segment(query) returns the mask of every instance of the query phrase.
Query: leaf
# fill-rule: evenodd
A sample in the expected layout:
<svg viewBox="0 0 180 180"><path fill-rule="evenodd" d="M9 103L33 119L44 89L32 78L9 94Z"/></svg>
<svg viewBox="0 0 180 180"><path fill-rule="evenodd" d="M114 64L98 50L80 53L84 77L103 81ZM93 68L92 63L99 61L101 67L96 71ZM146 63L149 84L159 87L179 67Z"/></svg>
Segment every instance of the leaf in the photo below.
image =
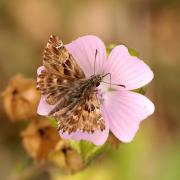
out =
<svg viewBox="0 0 180 180"><path fill-rule="evenodd" d="M80 154L81 154L81 150L80 141L69 140L70 146L74 149Z"/></svg>
<svg viewBox="0 0 180 180"><path fill-rule="evenodd" d="M135 50L131 48L128 48L128 52L129 52L131 56L139 57L139 53ZM114 43L110 44L106 47L106 51L108 55L109 55L112 50L116 45L117 44L112 44Z"/></svg>
<svg viewBox="0 0 180 180"><path fill-rule="evenodd" d="M143 95L146 93L146 89L143 87L135 90L132 91L139 93Z"/></svg>
<svg viewBox="0 0 180 180"><path fill-rule="evenodd" d="M20 174L24 171L29 167L30 167L32 163L32 159L29 157L25 157L23 160L18 163L17 164L15 168L15 172L18 174Z"/></svg>
<svg viewBox="0 0 180 180"><path fill-rule="evenodd" d="M52 127L57 128L58 126L57 121L53 118L48 118L50 123L52 126Z"/></svg>
<svg viewBox="0 0 180 180"><path fill-rule="evenodd" d="M100 155L108 150L110 146L108 145L110 144L105 143L105 144L101 146L97 146L92 143L88 141L87 141L82 140L78 142L74 141L70 141L70 144L72 148L73 148L80 154L83 161L85 165L89 164L89 163Z"/></svg>
<svg viewBox="0 0 180 180"><path fill-rule="evenodd" d="M116 45L117 44L110 44L106 47L106 51L108 55L109 55L112 50Z"/></svg>
<svg viewBox="0 0 180 180"><path fill-rule="evenodd" d="M128 52L129 52L131 56L139 57L139 53L133 49L132 48L128 48Z"/></svg>

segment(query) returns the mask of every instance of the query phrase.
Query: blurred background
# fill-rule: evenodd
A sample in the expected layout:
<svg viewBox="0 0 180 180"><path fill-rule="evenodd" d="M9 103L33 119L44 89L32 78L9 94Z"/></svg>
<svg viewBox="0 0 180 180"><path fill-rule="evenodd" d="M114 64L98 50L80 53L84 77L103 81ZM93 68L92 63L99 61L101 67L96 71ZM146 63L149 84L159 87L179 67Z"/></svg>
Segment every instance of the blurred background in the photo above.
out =
<svg viewBox="0 0 180 180"><path fill-rule="evenodd" d="M57 179L79 180L83 179L108 180L118 179L127 180L176 180L180 179L180 113L180 35L180 0L85 0L30 0L26 1L22 0L0 0L0 92L4 91L9 83L10 79L19 73L23 74L26 78L36 78L36 68L42 64L42 53L48 39L51 34L55 34L59 36L65 44L83 35L92 34L99 36L107 45L111 43L121 43L139 52L140 56L151 68L154 71L155 77L148 87L146 95L153 101L156 107L155 113L141 124L141 127L132 143L128 144L123 144L108 153L105 158L97 163L93 163L84 170L72 175L59 175L57 170L50 176L42 170L36 177L37 171L32 171L31 175L23 179ZM24 124L17 122L11 122L4 109L2 100L0 106L0 179L22 179L14 176L21 161L28 158L22 144L20 133Z"/></svg>

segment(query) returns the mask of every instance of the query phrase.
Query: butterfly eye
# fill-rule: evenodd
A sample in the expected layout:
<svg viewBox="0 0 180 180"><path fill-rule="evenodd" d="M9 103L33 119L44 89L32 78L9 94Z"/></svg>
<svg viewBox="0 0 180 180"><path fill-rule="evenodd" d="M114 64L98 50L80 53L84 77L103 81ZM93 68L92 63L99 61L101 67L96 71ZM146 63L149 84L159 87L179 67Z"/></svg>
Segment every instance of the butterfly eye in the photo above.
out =
<svg viewBox="0 0 180 180"><path fill-rule="evenodd" d="M100 82L97 82L96 85L97 88L100 84Z"/></svg>

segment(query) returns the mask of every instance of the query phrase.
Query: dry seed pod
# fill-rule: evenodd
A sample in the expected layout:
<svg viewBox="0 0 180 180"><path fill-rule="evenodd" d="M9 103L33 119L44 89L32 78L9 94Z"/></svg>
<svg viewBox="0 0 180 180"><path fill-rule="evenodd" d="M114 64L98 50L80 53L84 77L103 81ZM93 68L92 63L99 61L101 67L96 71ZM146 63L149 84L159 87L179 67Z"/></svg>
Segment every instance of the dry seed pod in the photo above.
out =
<svg viewBox="0 0 180 180"><path fill-rule="evenodd" d="M70 146L67 140L65 140L61 139L56 146L56 147L49 155L49 160L55 164L57 166L62 169L69 172L74 173L83 169L84 165L81 157L79 153Z"/></svg>
<svg viewBox="0 0 180 180"><path fill-rule="evenodd" d="M37 120L35 120L30 123L26 129L21 132L21 135L23 140L23 144L26 150L31 157L37 160L41 160L46 158L50 152L54 149L57 143L60 139L60 136L59 136L57 131L56 128L52 127L48 119L44 118L40 118Z"/></svg>
<svg viewBox="0 0 180 180"><path fill-rule="evenodd" d="M14 121L26 120L31 118L37 115L37 107L40 99L40 95L38 91L36 89L36 82L33 80L25 78L21 75L19 74L14 77L11 80L8 86L4 92L2 94L4 107L6 112L9 117L11 121L16 122Z"/></svg>

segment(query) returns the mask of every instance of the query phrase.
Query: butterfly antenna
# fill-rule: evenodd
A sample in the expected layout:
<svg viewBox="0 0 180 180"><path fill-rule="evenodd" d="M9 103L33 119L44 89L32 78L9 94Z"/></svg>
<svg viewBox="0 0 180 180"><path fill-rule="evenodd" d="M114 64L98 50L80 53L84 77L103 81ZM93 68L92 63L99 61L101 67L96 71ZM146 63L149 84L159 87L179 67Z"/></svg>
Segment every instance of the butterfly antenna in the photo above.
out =
<svg viewBox="0 0 180 180"><path fill-rule="evenodd" d="M110 76L110 83L104 82L105 83L110 84L110 89L111 87L111 73L107 73L104 75L102 76L104 77L108 75ZM102 82L103 82L103 81L102 80Z"/></svg>
<svg viewBox="0 0 180 180"><path fill-rule="evenodd" d="M102 76L104 77L108 75L110 76L110 83L102 81L103 83L110 84L110 89L111 87L111 85L114 85L119 86L125 88L126 88L125 85L119 84L113 84L111 82L111 73L107 73L104 75Z"/></svg>
<svg viewBox="0 0 180 180"><path fill-rule="evenodd" d="M95 69L96 59L98 51L97 48L95 52L95 56L94 67L94 76L95 74Z"/></svg>

